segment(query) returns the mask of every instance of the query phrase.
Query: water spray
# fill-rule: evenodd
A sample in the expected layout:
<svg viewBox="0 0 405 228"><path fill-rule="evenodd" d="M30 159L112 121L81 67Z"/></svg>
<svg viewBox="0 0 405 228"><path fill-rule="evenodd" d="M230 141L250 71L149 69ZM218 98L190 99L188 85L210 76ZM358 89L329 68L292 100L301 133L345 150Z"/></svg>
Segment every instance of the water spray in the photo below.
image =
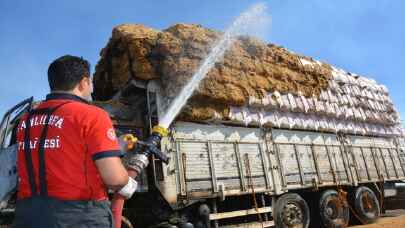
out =
<svg viewBox="0 0 405 228"><path fill-rule="evenodd" d="M236 37L245 33L252 27L256 27L258 23L262 22L261 18L266 18L266 5L263 3L257 3L241 14L231 25L225 32L219 41L214 46L208 55L203 61L188 83L182 88L180 93L174 98L166 112L160 120L159 125L164 128L168 128L178 114L196 89L201 81L218 61L222 58L226 50L230 48L236 39Z"/></svg>
<svg viewBox="0 0 405 228"><path fill-rule="evenodd" d="M161 138L167 135L167 129L181 110L194 91L198 86L200 82L212 68L223 56L226 50L230 48L237 36L242 34L250 28L257 26L257 25L265 15L266 4L262 3L257 3L239 16L225 32L219 41L214 46L208 55L203 61L191 79L171 103L167 111L160 121L158 126L155 126L152 130L151 136L144 142L139 141L135 138L130 138L134 144L133 148L136 153L143 153L149 155L153 155L162 161L167 164L169 162L169 158L158 149ZM121 227L122 213L125 199L123 197L116 193L112 201L112 209L115 222L115 228ZM129 170L128 173L130 176L134 177L138 174L133 171Z"/></svg>

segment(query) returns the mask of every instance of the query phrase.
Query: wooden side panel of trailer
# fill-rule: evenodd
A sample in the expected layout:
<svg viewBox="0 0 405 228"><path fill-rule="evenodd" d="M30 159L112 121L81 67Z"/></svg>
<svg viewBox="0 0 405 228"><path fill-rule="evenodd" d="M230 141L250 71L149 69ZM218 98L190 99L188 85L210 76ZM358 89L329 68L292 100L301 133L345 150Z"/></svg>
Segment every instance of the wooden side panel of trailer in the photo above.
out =
<svg viewBox="0 0 405 228"><path fill-rule="evenodd" d="M343 184L350 184L350 176L347 168L347 160L340 144L335 135L303 131L281 130L273 130L272 132L274 145L277 149L280 158L280 162L286 185L288 189L328 185Z"/></svg>
<svg viewBox="0 0 405 228"><path fill-rule="evenodd" d="M405 176L405 139L403 138L399 138L397 144L398 142L398 159L400 163L402 168L403 168L404 174Z"/></svg>
<svg viewBox="0 0 405 228"><path fill-rule="evenodd" d="M358 136L349 136L349 145L348 147L354 160L355 167L359 183L400 180L405 178L404 167L400 160L400 148L395 143L395 139L385 138L381 138Z"/></svg>
<svg viewBox="0 0 405 228"><path fill-rule="evenodd" d="M355 185L372 182L401 180L405 179L405 141L395 144L393 139L383 138L352 136L346 136L344 141L335 134L315 132L274 129L267 129L236 127L217 125L207 125L182 122L178 122L175 126L171 141L172 149L176 161L174 174L179 196L191 199L206 198L234 195L247 194L253 192L266 192L270 194L280 194L288 190L339 185Z"/></svg>
<svg viewBox="0 0 405 228"><path fill-rule="evenodd" d="M209 197L215 195L232 195L245 194L252 191L252 185L255 192L270 192L275 187L272 178L269 174L269 160L264 141L263 133L260 129L222 126L214 128L208 125L201 125L189 123L178 123L175 128L176 132L173 136L176 147L175 151L177 166L179 170L177 177L179 187L181 195L188 198L197 198L203 196Z"/></svg>

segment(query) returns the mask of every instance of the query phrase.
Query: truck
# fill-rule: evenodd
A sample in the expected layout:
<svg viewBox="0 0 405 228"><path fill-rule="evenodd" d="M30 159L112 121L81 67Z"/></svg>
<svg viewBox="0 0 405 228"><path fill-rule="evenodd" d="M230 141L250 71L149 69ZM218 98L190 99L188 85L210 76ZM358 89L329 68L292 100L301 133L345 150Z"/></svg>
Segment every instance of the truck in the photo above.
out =
<svg viewBox="0 0 405 228"><path fill-rule="evenodd" d="M242 126L238 121L218 122L198 122L176 121L171 126L169 136L163 138L160 147L171 159L167 165L156 159L152 159L151 166L137 178L140 185L135 196L125 203L123 227L159 227L324 227L346 227L352 221L362 224L374 222L384 210L384 199L397 195L396 184L405 180L405 140L403 136L393 133L389 135L356 134L339 131L313 130L247 125L243 118L248 118L248 115L242 115L240 121L246 124ZM133 80L116 95L116 100L137 100L136 104L129 109L112 102L94 102L109 112L115 126L118 135L131 133L142 139L148 136L151 127L158 123L162 99L160 95L159 82L151 81ZM16 150L15 128L21 115L34 104L31 97L15 106L6 113L1 123L0 143L1 147L0 156L3 167L8 166L8 173L1 173L2 188L10 188L9 194L2 196L0 207L2 224L10 224L13 218L15 202L15 178L6 178L16 176L15 157Z"/></svg>
<svg viewBox="0 0 405 228"><path fill-rule="evenodd" d="M235 110L233 120L224 121L194 122L177 120L171 126L169 136L162 139L161 150L172 159L167 165L156 159L142 177L142 186L137 195L126 203L124 215L138 227L312 227L347 227L349 223L366 224L375 222L384 210L384 199L396 196L398 185L405 179L405 140L401 131L388 130L384 133L372 134L382 129L359 134L349 130L323 129L309 130L279 126L268 127L261 125L247 124L248 115L238 115ZM124 114L123 109L110 102L98 104L110 113L120 134L127 133L136 133L139 138L146 137L151 127L159 122L163 99L160 94L160 86L158 81L150 81L132 80L115 98L123 100L138 100L137 105ZM140 111L146 108L144 116L138 115L139 120L127 121L118 121L123 116L129 117L132 110ZM135 97L131 92L137 91Z"/></svg>

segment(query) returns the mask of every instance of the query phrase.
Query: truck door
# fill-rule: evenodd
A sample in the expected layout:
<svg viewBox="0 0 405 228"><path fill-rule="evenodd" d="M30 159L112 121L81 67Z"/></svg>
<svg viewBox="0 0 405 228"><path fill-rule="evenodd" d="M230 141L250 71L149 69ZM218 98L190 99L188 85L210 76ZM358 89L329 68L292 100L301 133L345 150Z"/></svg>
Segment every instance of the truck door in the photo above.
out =
<svg viewBox="0 0 405 228"><path fill-rule="evenodd" d="M0 127L0 211L6 207L7 207L7 202L16 189L17 179L16 160L17 156L16 129L20 118L31 106L33 102L33 96L21 102L6 112L1 122Z"/></svg>

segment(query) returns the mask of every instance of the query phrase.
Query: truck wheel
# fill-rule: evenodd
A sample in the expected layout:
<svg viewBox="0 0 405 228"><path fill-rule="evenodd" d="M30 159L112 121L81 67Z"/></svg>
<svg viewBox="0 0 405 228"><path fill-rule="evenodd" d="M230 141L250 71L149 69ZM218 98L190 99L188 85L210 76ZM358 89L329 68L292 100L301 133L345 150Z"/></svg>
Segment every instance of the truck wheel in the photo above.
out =
<svg viewBox="0 0 405 228"><path fill-rule="evenodd" d="M356 213L357 216L353 216L358 219L360 223L364 223L368 224L372 223L376 221L380 215L380 209L379 202L375 194L370 188L363 186L361 186L356 189L354 197L354 209Z"/></svg>
<svg viewBox="0 0 405 228"><path fill-rule="evenodd" d="M350 211L348 205L348 203L346 199L339 198L338 192L334 190L326 190L321 194L319 202L319 209L321 221L321 226L328 228L342 228L347 227L350 219Z"/></svg>
<svg viewBox="0 0 405 228"><path fill-rule="evenodd" d="M274 212L275 212L274 216L275 223L277 228L308 228L310 221L310 213L309 208L307 204L303 198L299 195L294 193L288 193L279 197L274 208Z"/></svg>

